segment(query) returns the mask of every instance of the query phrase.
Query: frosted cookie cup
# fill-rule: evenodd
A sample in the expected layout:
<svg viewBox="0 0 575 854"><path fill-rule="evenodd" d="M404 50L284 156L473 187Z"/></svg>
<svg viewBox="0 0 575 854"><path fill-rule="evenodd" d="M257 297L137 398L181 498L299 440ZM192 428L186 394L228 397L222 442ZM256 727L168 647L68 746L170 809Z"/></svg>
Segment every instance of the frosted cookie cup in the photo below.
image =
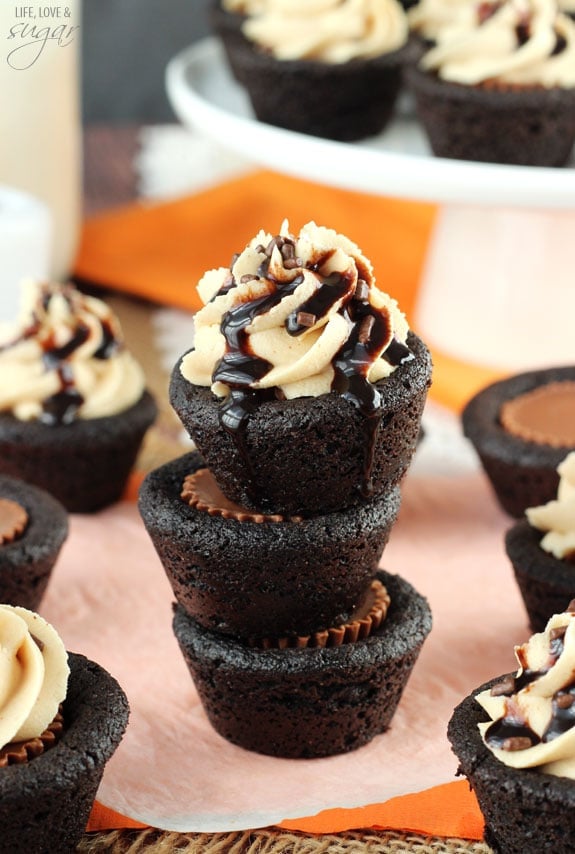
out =
<svg viewBox="0 0 575 854"><path fill-rule="evenodd" d="M575 596L575 452L571 452L558 467L559 483L557 498L539 507L527 508L525 519L519 521L506 533L505 545L529 618L530 628L536 632L541 632L552 615L561 612Z"/></svg>
<svg viewBox="0 0 575 854"><path fill-rule="evenodd" d="M58 852L62 854L75 851L86 825L106 763L119 744L128 721L128 702L118 683L103 669L83 656L67 653L52 627L32 612L0 606L4 668L21 672L16 693L7 692L2 709L2 740L9 739L12 745L2 753L11 757L0 769L0 831L3 849L12 852ZM60 707L62 722L60 733L39 751L34 743L58 713Z"/></svg>
<svg viewBox="0 0 575 854"><path fill-rule="evenodd" d="M573 690L575 615L569 605L569 611L553 616L543 633L534 635L528 642L516 648L519 670L482 686L455 709L448 727L448 736L459 763L458 773L465 775L477 797L485 822L485 841L499 854L533 854L544 851L570 854L575 830L575 737L573 708Z"/></svg>
<svg viewBox="0 0 575 854"><path fill-rule="evenodd" d="M394 299L377 289L371 265L353 242L331 230L308 223L295 238L284 224L280 235L258 234L230 266L208 272L197 287L206 306L195 315L195 347L173 369L169 399L225 495L243 506L268 513L310 516L361 504L386 493L402 480L417 445L423 408L431 378L431 358L423 342L411 332Z"/></svg>
<svg viewBox="0 0 575 854"><path fill-rule="evenodd" d="M352 141L376 134L385 127L392 115L401 84L401 70L409 55L407 19L401 4L395 0L361 0L355 3L348 0L307 0L297 3L288 3L276 0L217 0L211 21L223 41L233 74L245 86L256 116L261 121L302 133L339 140Z"/></svg>
<svg viewBox="0 0 575 854"><path fill-rule="evenodd" d="M19 322L13 329L3 330L0 342L0 368L3 378L0 394L0 473L25 480L47 490L71 512L91 512L117 501L121 496L147 430L156 418L156 405L146 389L143 371L126 349L118 320L102 301L84 295L69 285L27 282L25 286L22 314Z"/></svg>
<svg viewBox="0 0 575 854"><path fill-rule="evenodd" d="M554 0L528 0L524 4L506 0L502 3L476 3L474 19L467 13L462 20L438 25L435 31L437 43L406 71L406 80L416 99L417 113L426 131L433 153L441 157L508 164L559 167L565 165L570 158L575 138L575 23L565 15L558 13Z"/></svg>

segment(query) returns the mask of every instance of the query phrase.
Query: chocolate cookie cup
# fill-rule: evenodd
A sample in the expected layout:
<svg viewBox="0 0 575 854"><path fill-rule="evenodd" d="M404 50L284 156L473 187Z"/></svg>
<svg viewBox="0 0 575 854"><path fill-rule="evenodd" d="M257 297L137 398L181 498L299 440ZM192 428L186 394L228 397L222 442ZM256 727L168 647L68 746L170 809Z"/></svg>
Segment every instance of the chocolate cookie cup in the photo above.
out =
<svg viewBox="0 0 575 854"><path fill-rule="evenodd" d="M434 155L447 158L507 164L549 167L563 167L570 158L575 138L575 89L479 85L466 85L442 80L435 73L421 70L415 63L406 68L405 75L406 84L415 97L417 114L425 130Z"/></svg>
<svg viewBox="0 0 575 854"><path fill-rule="evenodd" d="M342 624L365 599L400 506L399 488L391 489L387 495L359 507L297 521L287 518L282 521L240 521L236 518L225 518L191 506L180 497L185 477L206 466L200 455L194 452L164 465L147 476L140 489L139 508L147 531L161 560L178 602L199 625L209 630L245 639L305 635Z"/></svg>
<svg viewBox="0 0 575 854"><path fill-rule="evenodd" d="M151 395L146 391L139 401L129 409L112 416L86 420L78 419L68 424L47 425L38 420L22 421L7 413L0 413L0 473L24 480L44 489L60 501L69 512L94 512L120 499L141 446L145 433L156 418L157 408Z"/></svg>
<svg viewBox="0 0 575 854"><path fill-rule="evenodd" d="M3 850L12 854L45 854L73 852L81 839L107 762L121 741L127 724L129 711L126 696L114 678L101 667L83 656L69 653L70 674L67 697L63 704L64 730L58 742L43 753L26 763L0 768L0 833Z"/></svg>
<svg viewBox="0 0 575 854"><path fill-rule="evenodd" d="M530 371L515 375L490 385L481 391L468 402L462 413L463 431L474 447L501 507L512 517L521 518L527 508L544 504L555 497L559 481L557 467L561 461L575 446L553 445L542 442L529 441L511 433L501 424L500 415L503 405L527 393L553 383L575 380L575 366L563 366Z"/></svg>
<svg viewBox="0 0 575 854"><path fill-rule="evenodd" d="M378 572L377 577L389 591L391 602L386 618L374 634L363 640L328 648L280 649L259 650L202 628L178 605L175 610L174 631L210 722L219 734L231 742L249 750L278 757L309 758L345 753L357 749L388 728L424 641L431 628L431 614L426 600L399 576Z"/></svg>
<svg viewBox="0 0 575 854"><path fill-rule="evenodd" d="M409 45L372 58L356 58L340 64L311 60L279 60L270 53L258 48L245 37L241 29L245 17L227 12L216 2L212 15L212 25L222 41L230 68L234 76L245 88L257 120L300 133L341 141L353 141L375 135L383 131L392 117L402 82L402 70L413 52Z"/></svg>
<svg viewBox="0 0 575 854"><path fill-rule="evenodd" d="M505 548L514 570L514 575L521 593L529 619L529 625L533 632L542 632L553 614L564 612L567 606L575 597L575 561L570 562L555 557L541 548L540 542L544 534L529 524L528 520L520 520L505 534Z"/></svg>
<svg viewBox="0 0 575 854"><path fill-rule="evenodd" d="M19 480L0 475L0 602L36 611L45 593L52 571L68 533L68 516L62 505L45 491ZM21 510L14 526L8 524L4 527L3 522L8 523L8 513L4 514L4 501Z"/></svg>
<svg viewBox="0 0 575 854"><path fill-rule="evenodd" d="M499 677L482 686L456 707L448 726L448 737L453 750L459 761L458 774L465 776L476 795L485 821L484 841L498 854L539 854L544 851L551 851L555 854L572 854L575 829L575 786L573 780L543 773L535 769L523 770L508 767L494 757L483 741L477 724L490 718L474 699L475 695L505 678Z"/></svg>
<svg viewBox="0 0 575 854"><path fill-rule="evenodd" d="M353 404L336 392L314 397L264 400L251 410L239 443L220 423L220 402L208 387L193 385L183 378L178 362L172 374L170 386L171 403L227 498L248 508L274 514L313 516L358 505L384 495L401 481L410 463L418 442L421 417L431 379L431 357L425 344L411 331L406 340L414 358L398 367L390 376L374 384L381 397L381 404L372 417L366 416Z"/></svg>

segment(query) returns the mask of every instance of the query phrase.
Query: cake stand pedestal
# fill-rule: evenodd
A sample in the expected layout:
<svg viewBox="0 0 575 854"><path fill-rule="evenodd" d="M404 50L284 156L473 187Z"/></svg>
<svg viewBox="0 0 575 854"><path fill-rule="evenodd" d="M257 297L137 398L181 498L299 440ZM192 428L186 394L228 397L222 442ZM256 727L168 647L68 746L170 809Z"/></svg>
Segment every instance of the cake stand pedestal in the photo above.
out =
<svg viewBox="0 0 575 854"><path fill-rule="evenodd" d="M571 285L573 260L570 238L575 234L575 167L557 169L458 161L433 157L408 97L401 100L394 119L380 136L352 144L329 141L285 130L256 121L246 93L231 76L220 44L214 37L195 44L172 59L166 72L166 87L172 105L183 123L251 161L287 174L341 188L440 204L421 284L414 326L435 349L461 361L508 372L574 361L572 320L575 316L575 288Z"/></svg>
<svg viewBox="0 0 575 854"><path fill-rule="evenodd" d="M446 204L439 207L418 293L415 320L417 329L429 344L449 356L475 364L513 371L571 363L575 360L573 321L575 314L575 261L572 242L575 235L575 212L563 210L542 210L502 207L480 207L462 204Z"/></svg>

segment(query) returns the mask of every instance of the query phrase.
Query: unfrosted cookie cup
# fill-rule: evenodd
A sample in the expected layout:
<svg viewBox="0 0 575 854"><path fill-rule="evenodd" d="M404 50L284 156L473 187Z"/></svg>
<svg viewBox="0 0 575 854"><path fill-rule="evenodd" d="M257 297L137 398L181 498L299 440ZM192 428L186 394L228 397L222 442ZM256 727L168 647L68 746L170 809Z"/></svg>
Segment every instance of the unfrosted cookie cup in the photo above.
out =
<svg viewBox="0 0 575 854"><path fill-rule="evenodd" d="M304 519L281 518L258 521L247 512L240 516L223 516L213 507L201 509L189 505L181 496L186 476L199 472L208 473L200 454L192 453L164 465L147 476L140 490L139 505L143 521L161 560L178 602L199 625L210 630L241 639L306 635L342 624L364 602L401 503L399 489L392 489L384 499L377 499L359 507Z"/></svg>
<svg viewBox="0 0 575 854"><path fill-rule="evenodd" d="M570 450L575 449L575 441L571 444L545 442L522 438L506 429L501 422L501 408L509 402L555 383L575 381L575 369L572 365L525 372L494 383L478 392L466 405L462 413L462 421L464 433L474 447L501 507L512 517L521 518L527 508L542 505L556 496L559 479L557 466Z"/></svg>
<svg viewBox="0 0 575 854"><path fill-rule="evenodd" d="M252 751L280 757L309 758L346 753L366 744L389 727L424 641L431 628L431 614L426 600L398 576L380 572L376 575L389 592L391 601L385 620L375 632L365 639L328 648L256 649L202 628L177 605L174 620L174 631L210 722L217 732L231 742Z"/></svg>
<svg viewBox="0 0 575 854"><path fill-rule="evenodd" d="M19 480L0 475L0 602L36 611L44 595L53 569L68 534L68 517L62 505L45 491ZM8 510L4 510L4 500L12 503L20 512L15 525L8 524Z"/></svg>

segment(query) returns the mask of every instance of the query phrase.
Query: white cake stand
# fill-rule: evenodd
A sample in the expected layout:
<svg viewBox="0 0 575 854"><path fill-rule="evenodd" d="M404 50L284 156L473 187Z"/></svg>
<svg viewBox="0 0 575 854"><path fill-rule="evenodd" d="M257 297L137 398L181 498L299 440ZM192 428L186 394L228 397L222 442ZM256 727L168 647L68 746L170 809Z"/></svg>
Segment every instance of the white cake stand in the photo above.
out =
<svg viewBox="0 0 575 854"><path fill-rule="evenodd" d="M562 169L510 166L433 158L408 98L400 103L397 117L383 134L357 144L339 143L291 132L256 121L247 96L231 76L218 41L212 38L201 41L174 58L167 67L166 82L169 99L182 122L252 161L284 173L330 185L379 195L437 202L439 207L420 285L414 325L432 347L445 354L471 363L503 370L519 370L575 362L575 284L575 169L572 165Z"/></svg>

